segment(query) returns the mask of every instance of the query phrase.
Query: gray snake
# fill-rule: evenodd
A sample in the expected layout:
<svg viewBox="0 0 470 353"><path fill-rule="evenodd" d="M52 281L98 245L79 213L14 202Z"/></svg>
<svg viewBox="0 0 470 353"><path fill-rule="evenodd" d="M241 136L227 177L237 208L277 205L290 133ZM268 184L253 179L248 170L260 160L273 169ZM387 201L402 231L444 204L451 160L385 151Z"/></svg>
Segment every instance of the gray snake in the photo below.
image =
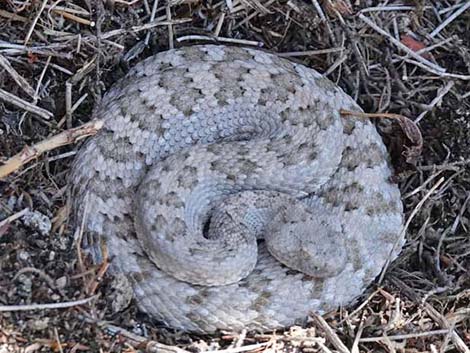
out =
<svg viewBox="0 0 470 353"><path fill-rule="evenodd" d="M350 303L361 294L381 270L387 260L396 258L403 242L403 211L398 187L389 181L391 174L386 149L376 129L368 120L341 116L339 110L361 111L352 98L314 70L260 50L212 45L200 45L162 52L137 64L108 91L92 116L104 120L104 128L85 143L76 156L70 177L74 214L79 225L83 220L86 243L94 262L100 263L105 255L111 259L111 272L124 274L131 282L137 304L141 310L170 326L183 330L210 333L219 329L239 331L243 328L264 331L290 326L305 319L310 311L321 313Z"/></svg>

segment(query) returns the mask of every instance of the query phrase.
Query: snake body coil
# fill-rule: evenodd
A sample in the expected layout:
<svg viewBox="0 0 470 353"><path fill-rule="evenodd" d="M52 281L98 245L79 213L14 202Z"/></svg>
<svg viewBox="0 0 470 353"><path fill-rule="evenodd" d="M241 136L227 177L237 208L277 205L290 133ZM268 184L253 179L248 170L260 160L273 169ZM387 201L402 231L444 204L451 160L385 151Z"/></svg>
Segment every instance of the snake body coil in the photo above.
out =
<svg viewBox="0 0 470 353"><path fill-rule="evenodd" d="M314 70L258 50L210 45L183 48L160 53L138 64L107 93L95 111L95 117L105 120L103 129L86 143L77 156L70 174L76 222L84 221L87 244L96 263L103 261L103 248L111 260L111 272L124 274L132 284L136 300L141 309L170 326L189 331L212 332L218 329L237 330L245 328L263 331L292 325L314 311L321 313L354 300L377 275L387 260L395 258L402 243L403 215L399 189L389 182L390 173L385 147L370 121L340 117L340 109L361 111L350 97Z"/></svg>

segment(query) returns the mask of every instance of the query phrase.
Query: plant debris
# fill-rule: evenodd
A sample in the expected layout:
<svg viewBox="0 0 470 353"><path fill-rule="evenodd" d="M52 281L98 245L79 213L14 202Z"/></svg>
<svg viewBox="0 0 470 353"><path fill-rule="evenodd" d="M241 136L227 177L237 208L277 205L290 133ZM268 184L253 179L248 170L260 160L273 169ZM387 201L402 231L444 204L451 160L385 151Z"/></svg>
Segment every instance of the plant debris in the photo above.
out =
<svg viewBox="0 0 470 353"><path fill-rule="evenodd" d="M0 8L0 352L199 352L203 351L244 352L470 352L470 0L441 1L303 0L80 0L59 1L4 0ZM92 267L80 251L80 232L68 221L66 184L69 168L81 140L98 129L92 111L108 88L140 60L169 48L208 42L260 47L314 68L343 88L369 113L405 117L398 120L400 128L389 119L373 119L389 149L395 172L392 180L399 184L407 217L407 242L400 256L355 304L320 317L313 314L305 325L267 334L248 333L199 336L171 330L141 313L123 296L119 314L106 298L125 294L107 273L108 263ZM32 212L45 221L46 227L33 226L23 217Z"/></svg>

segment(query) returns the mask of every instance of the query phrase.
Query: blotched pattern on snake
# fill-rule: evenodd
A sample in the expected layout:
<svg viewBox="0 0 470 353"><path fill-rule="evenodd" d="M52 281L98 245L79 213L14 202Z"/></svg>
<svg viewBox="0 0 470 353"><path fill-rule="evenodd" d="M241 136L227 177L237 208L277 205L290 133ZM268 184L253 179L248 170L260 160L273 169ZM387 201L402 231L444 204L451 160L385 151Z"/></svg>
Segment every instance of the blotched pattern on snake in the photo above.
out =
<svg viewBox="0 0 470 353"><path fill-rule="evenodd" d="M314 70L259 50L213 45L199 45L160 53L138 64L106 94L93 116L105 121L104 128L81 148L73 165L70 182L77 225L83 221L87 247L96 263L103 261L104 249L111 262L111 272L123 274L130 280L139 308L172 327L189 331L212 332L218 329L237 330L244 328L265 331L300 323L312 310L321 313L354 300L379 273L387 260L395 258L403 242L403 212L398 187L389 181L391 172L385 147L374 126L367 120L340 116L340 109L361 111L352 98Z"/></svg>

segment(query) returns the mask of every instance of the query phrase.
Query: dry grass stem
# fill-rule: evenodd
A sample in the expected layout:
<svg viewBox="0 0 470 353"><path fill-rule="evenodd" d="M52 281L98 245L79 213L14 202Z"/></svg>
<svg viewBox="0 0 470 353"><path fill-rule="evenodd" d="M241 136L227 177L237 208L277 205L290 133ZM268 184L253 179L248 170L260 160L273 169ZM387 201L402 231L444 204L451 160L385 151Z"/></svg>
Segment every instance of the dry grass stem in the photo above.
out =
<svg viewBox="0 0 470 353"><path fill-rule="evenodd" d="M155 341L152 341L134 334L124 329L117 326L105 323L99 324L98 325L107 331L111 331L113 335L118 335L123 337L126 339L131 341L136 348L144 348L145 352L154 353L190 353L189 351L179 348L175 346L166 345Z"/></svg>
<svg viewBox="0 0 470 353"><path fill-rule="evenodd" d="M42 70L36 85L36 89L34 95L34 96L35 101L39 96L39 92L41 87L41 83L42 83L48 67L49 67L51 59L51 57L50 55L47 59L45 64L43 70Z"/></svg>
<svg viewBox="0 0 470 353"><path fill-rule="evenodd" d="M458 10L457 10L444 21L435 29L428 35L432 38L436 36L438 34L447 26L465 11L470 8L470 1L465 2L467 3L462 4Z"/></svg>
<svg viewBox="0 0 470 353"><path fill-rule="evenodd" d="M380 34L386 37L392 43L397 47L419 62L437 72L441 72L443 73L447 71L438 65L435 64L424 58L420 55L410 49L405 45L381 28L368 18L360 13L358 17L374 30Z"/></svg>
<svg viewBox="0 0 470 353"><path fill-rule="evenodd" d="M43 0L40 10L37 13L27 33L23 43L25 44L23 45L28 45L28 43L34 30L37 23L41 16L41 15L45 8L47 4L48 0Z"/></svg>
<svg viewBox="0 0 470 353"><path fill-rule="evenodd" d="M41 310L47 310L62 309L69 308L86 304L90 302L98 297L97 295L91 297L79 300L72 301L66 302L55 303L41 304L17 305L0 305L0 312L28 311Z"/></svg>
<svg viewBox="0 0 470 353"><path fill-rule="evenodd" d="M397 5L387 5L385 6L378 6L365 8L360 10L359 13L377 12L390 11L388 12L403 11L413 11L415 8L415 6ZM433 7L428 6L424 6L423 9L430 9Z"/></svg>
<svg viewBox="0 0 470 353"><path fill-rule="evenodd" d="M289 52L285 52L277 53L278 56L283 57L295 57L312 56L317 55L326 54L344 51L345 47L340 47L338 48L333 48L314 50L301 51Z"/></svg>
<svg viewBox="0 0 470 353"><path fill-rule="evenodd" d="M14 13L9 12L2 9L0 9L0 17L3 17L8 19L12 21L17 21L25 23L29 21L28 20L27 18Z"/></svg>
<svg viewBox="0 0 470 353"><path fill-rule="evenodd" d="M401 236L397 239L401 239L402 237L407 231L413 219L418 213L423 206L426 201L437 189L445 180L445 178L441 177L425 195L415 207L409 216L403 228ZM390 260L391 256L390 256L381 272L380 279L379 277L378 284L382 283L386 272L390 264ZM395 253L396 249L399 244L395 243L390 254Z"/></svg>
<svg viewBox="0 0 470 353"><path fill-rule="evenodd" d="M204 41L221 42L238 44L252 46L261 47L262 43L255 41L243 40L239 39L227 38L219 37L215 37L199 35L186 35L188 36L184 36L176 38L177 42L192 41Z"/></svg>
<svg viewBox="0 0 470 353"><path fill-rule="evenodd" d="M72 128L72 85L71 81L67 81L65 85L65 95L66 121L66 125L68 129Z"/></svg>
<svg viewBox="0 0 470 353"><path fill-rule="evenodd" d="M108 260L106 256L103 262L100 266L98 270L96 275L85 287L86 292L91 295L95 293L110 265L109 261Z"/></svg>
<svg viewBox="0 0 470 353"><path fill-rule="evenodd" d="M449 333L449 329L441 329L443 330L438 330L416 333L405 334L388 336L374 337L368 337L359 339L360 342L376 342L390 340L392 341L397 340L403 340L412 338L425 337L437 335L444 335Z"/></svg>
<svg viewBox="0 0 470 353"><path fill-rule="evenodd" d="M426 65L421 62L406 58L402 58L402 60L408 63L412 64L421 68L440 77L453 78L462 80L466 81L470 80L470 75L458 74L453 73L441 72L440 71Z"/></svg>
<svg viewBox="0 0 470 353"><path fill-rule="evenodd" d="M322 21L326 21L326 17L322 9L322 8L317 0L311 0L313 5L314 5L315 9L320 17Z"/></svg>
<svg viewBox="0 0 470 353"><path fill-rule="evenodd" d="M156 14L158 6L158 0L154 0L151 12L149 23L153 22L155 19ZM145 41L145 45L147 46L149 42L151 33L149 31L146 36Z"/></svg>

